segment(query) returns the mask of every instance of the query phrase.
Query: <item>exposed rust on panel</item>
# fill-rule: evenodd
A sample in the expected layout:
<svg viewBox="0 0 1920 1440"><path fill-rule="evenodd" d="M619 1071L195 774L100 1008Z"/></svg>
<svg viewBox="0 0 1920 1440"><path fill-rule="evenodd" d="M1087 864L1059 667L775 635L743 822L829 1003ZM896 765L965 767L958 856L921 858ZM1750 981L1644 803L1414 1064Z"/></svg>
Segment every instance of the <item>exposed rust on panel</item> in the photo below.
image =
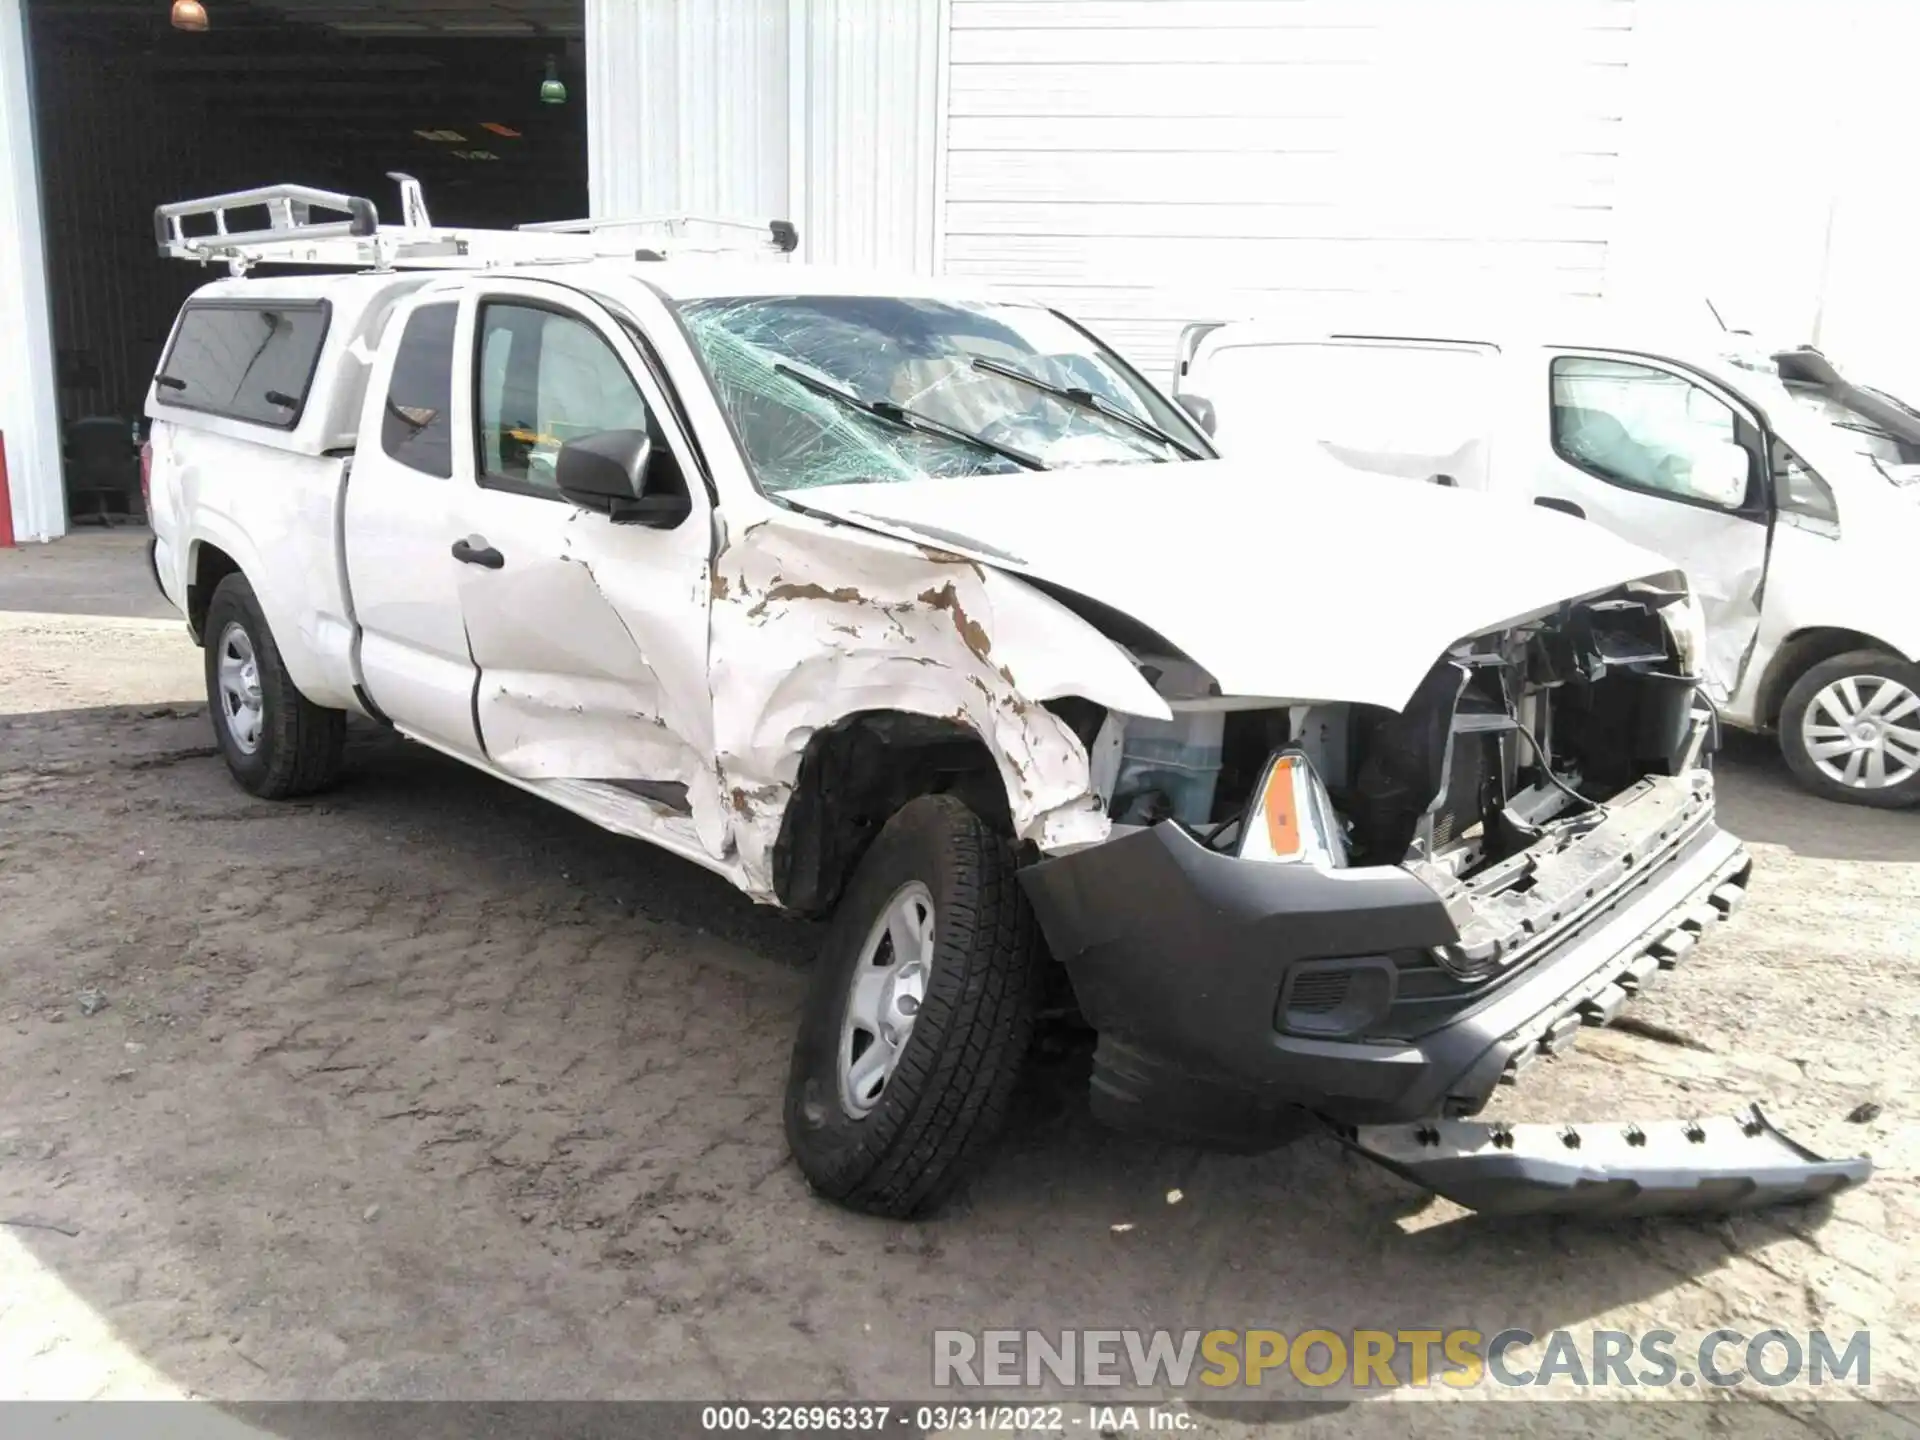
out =
<svg viewBox="0 0 1920 1440"><path fill-rule="evenodd" d="M777 601L788 601L814 599L843 604L867 604L867 598L855 587L845 586L829 589L813 582L783 582L774 584L747 612L748 618L757 618L763 615L771 604Z"/></svg>
<svg viewBox="0 0 1920 1440"><path fill-rule="evenodd" d="M955 585L950 580L939 587L921 592L917 599L931 608L948 611L964 644L981 661L988 663L992 646L991 638L980 624L967 614L960 601Z"/></svg>

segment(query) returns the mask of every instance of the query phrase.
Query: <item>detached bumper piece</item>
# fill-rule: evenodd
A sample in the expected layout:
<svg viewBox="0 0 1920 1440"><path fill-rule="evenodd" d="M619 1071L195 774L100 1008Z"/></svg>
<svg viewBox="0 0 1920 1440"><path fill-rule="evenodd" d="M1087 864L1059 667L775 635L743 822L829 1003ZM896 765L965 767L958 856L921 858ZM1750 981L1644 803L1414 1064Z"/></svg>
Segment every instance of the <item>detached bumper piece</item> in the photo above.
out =
<svg viewBox="0 0 1920 1440"><path fill-rule="evenodd" d="M1477 1212L1499 1215L1574 1214L1603 1219L1660 1214L1720 1214L1816 1200L1863 1183L1873 1172L1869 1158L1824 1160L1775 1129L1756 1104L1746 1117L1608 1125L1503 1124L1446 1120L1341 1131L1345 1144L1416 1183Z"/></svg>

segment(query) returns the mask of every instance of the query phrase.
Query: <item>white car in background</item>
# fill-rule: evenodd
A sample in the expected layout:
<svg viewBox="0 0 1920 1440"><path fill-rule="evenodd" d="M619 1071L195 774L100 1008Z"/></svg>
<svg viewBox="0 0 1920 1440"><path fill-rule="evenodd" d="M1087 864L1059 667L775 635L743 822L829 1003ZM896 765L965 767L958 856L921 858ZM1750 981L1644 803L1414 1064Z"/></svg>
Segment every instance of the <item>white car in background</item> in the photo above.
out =
<svg viewBox="0 0 1920 1440"><path fill-rule="evenodd" d="M1767 351L1740 333L1673 338L1590 318L1526 332L1426 325L1378 327L1369 333L1334 333L1250 322L1191 326L1182 338L1176 387L1189 409L1205 417L1225 455L1261 454L1280 472L1321 484L1340 469L1490 493L1583 517L1680 563L1708 618L1707 681L1727 723L1776 735L1791 771L1810 790L1840 801L1891 808L1920 804L1920 609L1910 574L1920 545L1920 413L1887 393L1852 383L1816 350ZM1435 559L1439 575L1512 562L1511 557L1471 552Z"/></svg>

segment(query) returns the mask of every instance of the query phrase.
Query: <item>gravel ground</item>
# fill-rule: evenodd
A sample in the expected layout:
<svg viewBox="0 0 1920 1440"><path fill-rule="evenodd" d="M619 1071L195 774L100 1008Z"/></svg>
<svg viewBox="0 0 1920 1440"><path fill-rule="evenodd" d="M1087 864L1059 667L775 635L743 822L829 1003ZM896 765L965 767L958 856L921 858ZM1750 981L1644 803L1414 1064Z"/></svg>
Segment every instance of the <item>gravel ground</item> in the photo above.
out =
<svg viewBox="0 0 1920 1440"><path fill-rule="evenodd" d="M1499 1101L1506 1119L1626 1119L1731 1112L1753 1099L1816 1150L1875 1153L1875 1181L1828 1206L1727 1220L1588 1224L1478 1221L1322 1141L1251 1159L1141 1143L1099 1131L1084 1112L1082 1055L1041 1055L998 1162L952 1210L917 1227L854 1217L810 1198L782 1146L779 1093L815 930L752 906L715 877L371 729L354 731L344 787L313 803L270 805L242 794L212 750L195 652L177 627L124 617L150 604L134 538L116 534L0 560L0 1214L0 1396L192 1394L223 1399L904 1397L929 1394L931 1330L944 1327L1399 1328L1872 1329L1873 1403L1804 1411L1789 1393L1710 1417L1740 1434L1917 1433L1883 1405L1915 1396L1916 1060L1920 1045L1920 817L1832 808L1795 792L1764 743L1735 743L1722 768L1726 823L1752 841L1759 868L1747 910L1633 1015L1667 1033L1599 1031ZM1289 1426L1300 1434L1399 1433L1401 1407L1366 1407ZM1632 1433L1701 1433L1702 1407L1640 1407ZM1527 1407L1526 1427L1577 1434L1602 1423L1586 1405ZM1454 1407L1460 1433L1485 1433L1484 1406ZM62 588L61 551L84 583Z"/></svg>

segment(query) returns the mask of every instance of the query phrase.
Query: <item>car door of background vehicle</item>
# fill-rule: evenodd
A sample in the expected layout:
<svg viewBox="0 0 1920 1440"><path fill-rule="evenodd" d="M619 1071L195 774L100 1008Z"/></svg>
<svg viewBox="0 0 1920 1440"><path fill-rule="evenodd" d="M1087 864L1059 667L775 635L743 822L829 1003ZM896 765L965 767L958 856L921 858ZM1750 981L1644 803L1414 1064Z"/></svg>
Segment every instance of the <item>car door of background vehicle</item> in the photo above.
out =
<svg viewBox="0 0 1920 1440"><path fill-rule="evenodd" d="M341 526L343 560L357 626L357 674L373 704L405 732L468 756L480 753L472 706L474 673L458 596L459 567L447 552L456 501L454 368L459 294L429 290L396 313L386 329L391 338L369 378L368 397L345 493Z"/></svg>
<svg viewBox="0 0 1920 1440"><path fill-rule="evenodd" d="M1284 466L1290 461L1310 475L1329 459L1362 472L1471 489L1488 487L1492 460L1495 400L1499 383L1499 353L1494 347L1468 343L1341 336L1308 340L1283 339L1228 325L1202 338L1179 383L1179 393L1204 396L1216 409L1215 438L1225 456L1255 454Z"/></svg>
<svg viewBox="0 0 1920 1440"><path fill-rule="evenodd" d="M1544 378L1546 438L1535 486L1535 503L1577 514L1676 562L1688 575L1706 614L1708 637L1704 667L1710 692L1723 703L1736 691L1756 638L1770 541L1771 512L1764 444L1757 418L1737 397L1678 367L1643 355L1562 351L1547 355ZM1745 483L1722 490L1713 468L1732 459L1735 445L1745 456Z"/></svg>
<svg viewBox="0 0 1920 1440"><path fill-rule="evenodd" d="M718 856L726 834L712 763L711 705L706 672L712 524L707 493L663 392L634 341L602 306L564 285L502 281L478 287L463 305L460 345L464 408L459 499L443 544L461 549L459 592L469 645L479 673L474 708L486 756L498 769L525 781L600 783L655 811L665 823L693 821L707 853ZM561 444L605 431L639 429L651 433L654 473L686 487L692 511L671 530L624 523L568 502L556 488L555 465Z"/></svg>

